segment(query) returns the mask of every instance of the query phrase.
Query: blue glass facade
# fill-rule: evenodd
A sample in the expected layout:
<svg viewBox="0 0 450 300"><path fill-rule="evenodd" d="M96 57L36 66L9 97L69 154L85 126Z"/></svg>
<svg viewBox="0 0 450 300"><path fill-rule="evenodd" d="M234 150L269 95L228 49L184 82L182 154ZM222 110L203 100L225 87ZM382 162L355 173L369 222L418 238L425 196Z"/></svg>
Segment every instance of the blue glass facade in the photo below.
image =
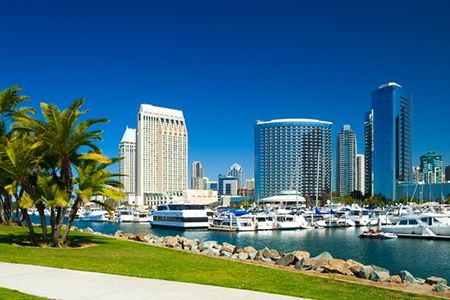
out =
<svg viewBox="0 0 450 300"><path fill-rule="evenodd" d="M395 201L397 199L396 186L397 182L406 182L412 180L412 95L396 83L389 83L379 87L377 90L372 93L372 112L373 116L372 131L372 152L367 154L371 155L372 194L381 194Z"/></svg>
<svg viewBox="0 0 450 300"><path fill-rule="evenodd" d="M298 190L302 196L316 199L316 193L320 199L324 193L331 193L332 147L332 123L323 121L307 119L284 119L268 121L258 121L255 127L255 200L277 195L282 191L293 190Z"/></svg>

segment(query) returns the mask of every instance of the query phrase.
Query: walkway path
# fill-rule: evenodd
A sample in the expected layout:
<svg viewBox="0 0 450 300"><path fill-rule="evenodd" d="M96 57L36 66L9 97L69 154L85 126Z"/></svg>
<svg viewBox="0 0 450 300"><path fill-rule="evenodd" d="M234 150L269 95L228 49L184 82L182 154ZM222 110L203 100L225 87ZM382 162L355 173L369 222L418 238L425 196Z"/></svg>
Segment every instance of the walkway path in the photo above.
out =
<svg viewBox="0 0 450 300"><path fill-rule="evenodd" d="M243 290L218 287L153 279L149 279L70 270L0 262L0 286L29 294L53 299L76 300L82 299L111 300L117 299L176 300L194 299L199 300L222 299L245 300L277 300L302 299L300 298Z"/></svg>

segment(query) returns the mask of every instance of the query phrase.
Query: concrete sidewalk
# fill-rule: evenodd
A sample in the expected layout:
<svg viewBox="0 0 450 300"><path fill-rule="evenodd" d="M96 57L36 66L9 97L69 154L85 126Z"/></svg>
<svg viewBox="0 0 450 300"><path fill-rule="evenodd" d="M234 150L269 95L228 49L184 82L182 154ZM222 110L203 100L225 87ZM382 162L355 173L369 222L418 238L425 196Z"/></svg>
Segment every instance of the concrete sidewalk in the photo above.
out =
<svg viewBox="0 0 450 300"><path fill-rule="evenodd" d="M0 262L0 286L33 295L54 299L106 299L143 299L148 300L152 299L177 300L195 299L199 300L222 299L245 300L276 300L303 299L299 298L266 293L196 284L184 283L153 279L149 279L70 270Z"/></svg>

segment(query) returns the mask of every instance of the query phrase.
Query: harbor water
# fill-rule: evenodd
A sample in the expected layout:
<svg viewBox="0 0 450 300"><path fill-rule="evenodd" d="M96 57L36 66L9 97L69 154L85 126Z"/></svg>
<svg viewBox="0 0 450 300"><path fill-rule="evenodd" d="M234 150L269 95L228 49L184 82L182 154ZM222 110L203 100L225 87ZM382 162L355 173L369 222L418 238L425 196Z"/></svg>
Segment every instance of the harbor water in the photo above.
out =
<svg viewBox="0 0 450 300"><path fill-rule="evenodd" d="M225 242L241 247L252 246L257 250L267 248L287 253L298 250L310 252L311 258L325 251L329 252L333 257L346 260L352 259L366 265L374 265L388 269L391 275L396 275L402 270L407 270L415 276L424 279L430 276L444 277L450 283L450 241L442 240L413 239L409 238L387 239L378 239L358 238L359 234L368 228L364 227L349 227L302 230L285 230L242 232L228 232L205 230L183 230L159 228L152 228L149 223L82 222L76 219L72 225L80 229L89 227L95 231L103 234L114 235L117 230L132 234L143 233L151 233L158 236L183 236L189 239L197 239L201 241L216 241L221 244ZM38 223L38 219L32 218L32 223Z"/></svg>

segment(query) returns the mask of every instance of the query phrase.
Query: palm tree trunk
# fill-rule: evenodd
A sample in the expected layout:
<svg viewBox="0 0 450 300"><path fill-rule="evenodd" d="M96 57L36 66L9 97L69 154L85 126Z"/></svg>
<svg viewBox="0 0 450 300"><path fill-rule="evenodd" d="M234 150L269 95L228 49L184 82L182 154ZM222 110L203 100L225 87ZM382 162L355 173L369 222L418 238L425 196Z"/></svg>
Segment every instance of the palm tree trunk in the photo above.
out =
<svg viewBox="0 0 450 300"><path fill-rule="evenodd" d="M59 244L60 246L64 244L66 241L71 228L73 222L76 216L78 210L81 203L81 198L77 197L77 198L72 206L72 208L68 218L68 222L66 226L66 228L63 235L60 240Z"/></svg>
<svg viewBox="0 0 450 300"><path fill-rule="evenodd" d="M48 241L47 225L46 223L44 210L45 208L44 204L42 202L38 202L36 205L37 208L39 213L40 221L42 229L42 233L44 241Z"/></svg>
<svg viewBox="0 0 450 300"><path fill-rule="evenodd" d="M20 209L25 220L27 224L28 229L29 229L31 241L35 247L36 246L39 245L39 239L34 231L34 229L29 217L28 212L26 208L20 208Z"/></svg>

